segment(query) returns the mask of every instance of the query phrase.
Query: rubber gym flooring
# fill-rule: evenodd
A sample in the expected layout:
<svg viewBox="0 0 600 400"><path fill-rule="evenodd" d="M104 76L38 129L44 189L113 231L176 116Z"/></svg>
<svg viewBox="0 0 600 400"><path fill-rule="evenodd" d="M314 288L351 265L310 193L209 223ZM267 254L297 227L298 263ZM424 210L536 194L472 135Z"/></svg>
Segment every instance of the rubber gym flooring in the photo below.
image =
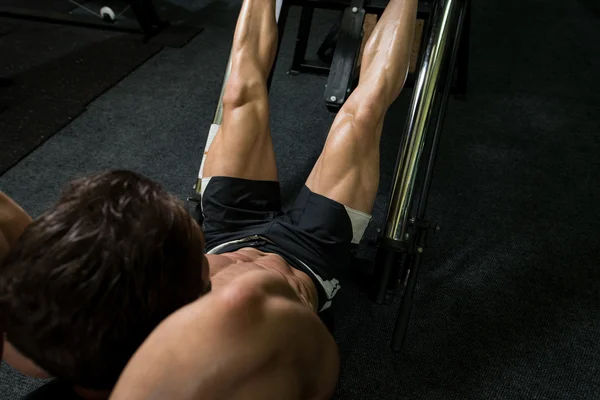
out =
<svg viewBox="0 0 600 400"><path fill-rule="evenodd" d="M600 128L600 21L591 1L480 1L473 3L470 91L467 101L450 101L428 212L442 227L427 251L416 295L416 303L405 349L397 355L389 350L389 339L398 301L388 306L373 305L352 279L346 279L337 306L336 336L343 364L336 399L594 399L600 398L600 327L599 270ZM217 100L239 6L239 2L182 0L176 7L198 14L206 30L183 48L164 48L88 106L82 114L0 177L0 187L35 216L56 200L60 187L73 177L108 167L131 168L157 180L183 198L190 193ZM332 118L321 102L326 79L308 75L288 76L298 12L292 12L271 94L272 126L285 200L292 199L319 153ZM381 226L408 96L405 92L389 114L383 134L381 188L368 238ZM4 364L0 370L0 398L15 399L40 385L40 381L24 378ZM50 54L22 54L24 66L36 59L37 69L56 61ZM316 26L324 35L332 15L318 13ZM65 35L56 35L57 45L76 40ZM0 49L16 45L0 37ZM85 33L101 43L104 33ZM14 133L1 132L2 146ZM10 115L10 109L0 114L0 121ZM374 253L365 245L363 255Z"/></svg>

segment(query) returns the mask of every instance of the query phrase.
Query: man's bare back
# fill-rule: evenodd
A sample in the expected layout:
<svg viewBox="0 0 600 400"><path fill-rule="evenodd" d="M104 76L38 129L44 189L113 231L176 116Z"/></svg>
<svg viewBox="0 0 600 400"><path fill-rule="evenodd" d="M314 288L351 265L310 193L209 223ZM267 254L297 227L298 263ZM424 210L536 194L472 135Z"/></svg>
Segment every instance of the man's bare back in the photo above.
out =
<svg viewBox="0 0 600 400"><path fill-rule="evenodd" d="M267 254L251 248L244 248L232 253L208 256L212 272L213 291L173 314L152 333L129 363L110 399L239 399L290 400L329 399L336 386L339 368L339 357L335 342L316 314L316 289L307 275L290 267L282 258L274 254Z"/></svg>

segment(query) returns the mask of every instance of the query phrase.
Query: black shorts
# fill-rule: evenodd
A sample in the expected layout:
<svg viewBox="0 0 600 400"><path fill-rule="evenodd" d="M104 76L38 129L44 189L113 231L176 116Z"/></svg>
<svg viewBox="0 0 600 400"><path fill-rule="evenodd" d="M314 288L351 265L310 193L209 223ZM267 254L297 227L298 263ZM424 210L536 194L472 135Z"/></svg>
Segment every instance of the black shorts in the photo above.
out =
<svg viewBox="0 0 600 400"><path fill-rule="evenodd" d="M352 243L358 243L370 220L370 216L347 207L326 197L312 192L304 185L294 204L286 211L282 210L279 183L274 181L257 181L226 177L212 177L203 180L202 202L203 224L207 254L217 254L234 251L244 247L253 247L265 252L274 253L283 257L291 266L308 274L314 282L319 294L319 311L327 309L340 287L339 279L347 269L352 259Z"/></svg>

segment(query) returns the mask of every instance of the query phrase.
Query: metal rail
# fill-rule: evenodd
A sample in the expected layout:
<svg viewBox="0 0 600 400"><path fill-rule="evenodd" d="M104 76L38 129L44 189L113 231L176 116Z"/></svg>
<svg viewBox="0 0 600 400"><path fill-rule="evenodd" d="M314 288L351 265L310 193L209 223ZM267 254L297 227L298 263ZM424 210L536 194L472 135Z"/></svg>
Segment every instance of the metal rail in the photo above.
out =
<svg viewBox="0 0 600 400"><path fill-rule="evenodd" d="M425 142L427 128L430 121L432 107L445 59L447 55L446 48L452 29L452 16L459 0L439 0L434 12L431 33L422 61L421 68L413 89L413 95L404 132L404 138L399 151L397 166L395 173L385 233L387 239L397 241L404 241L410 215L414 188L417 175L419 162Z"/></svg>
<svg viewBox="0 0 600 400"><path fill-rule="evenodd" d="M436 121L432 132L433 138L429 152L423 185L420 190L420 195L417 201L415 223L425 222L426 231L418 230L417 237L412 239L416 242L417 250L408 269L408 273L405 290L402 299L392 335L392 349L399 352L402 348L405 340L413 304L413 298L422 257L422 252L427 240L428 230L432 225L425 220L425 211L436 159L438 146L451 89L453 82L453 78L457 65L459 49L466 44L462 41L466 16L471 0L456 0L460 5L457 17L452 21L456 21L452 46L444 57L450 57L444 64L444 79L439 106L436 110Z"/></svg>

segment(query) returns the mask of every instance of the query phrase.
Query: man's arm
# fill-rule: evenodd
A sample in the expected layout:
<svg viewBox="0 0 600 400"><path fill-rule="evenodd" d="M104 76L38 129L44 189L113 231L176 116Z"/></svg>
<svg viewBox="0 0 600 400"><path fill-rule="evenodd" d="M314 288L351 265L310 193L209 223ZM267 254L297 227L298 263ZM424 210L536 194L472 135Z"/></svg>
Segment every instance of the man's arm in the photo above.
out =
<svg viewBox="0 0 600 400"><path fill-rule="evenodd" d="M311 309L302 304L284 279L271 271L259 271L247 274L220 292L210 294L176 312L160 324L133 356L116 386L111 399L120 400L171 398L175 400L194 399L307 399L328 399L334 391L339 371L339 359L336 345L328 331Z"/></svg>
<svg viewBox="0 0 600 400"><path fill-rule="evenodd" d="M0 191L0 266L9 253L10 249L31 221L31 219L28 214L4 193ZM0 358L4 356L4 328L1 324L5 322L0 317ZM8 359L12 358L11 353L14 349L10 346L6 349Z"/></svg>
<svg viewBox="0 0 600 400"><path fill-rule="evenodd" d="M0 191L0 265L8 253L11 248L33 219L16 203L4 193Z"/></svg>
<svg viewBox="0 0 600 400"><path fill-rule="evenodd" d="M31 217L15 202L4 193L0 191L0 266L18 239L32 221ZM30 360L21 354L8 342L2 343L5 339L4 328L0 326L0 343L0 356L9 364L23 374L40 378L47 378L50 376ZM0 320L0 324L4 322Z"/></svg>

